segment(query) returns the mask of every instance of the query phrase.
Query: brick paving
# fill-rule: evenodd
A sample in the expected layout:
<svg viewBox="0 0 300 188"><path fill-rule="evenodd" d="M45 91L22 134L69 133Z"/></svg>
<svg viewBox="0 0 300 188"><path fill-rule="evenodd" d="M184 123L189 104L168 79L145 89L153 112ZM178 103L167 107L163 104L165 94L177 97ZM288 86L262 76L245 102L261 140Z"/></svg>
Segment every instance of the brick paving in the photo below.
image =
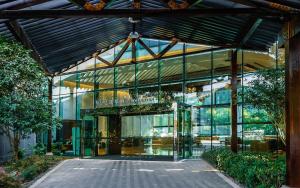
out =
<svg viewBox="0 0 300 188"><path fill-rule="evenodd" d="M159 161L143 161L121 160L80 159L72 159L65 162L53 171L40 180L39 184L35 184L31 187L40 188L119 188L227 188L232 187L218 175L215 169L202 160L189 160L181 162Z"/></svg>

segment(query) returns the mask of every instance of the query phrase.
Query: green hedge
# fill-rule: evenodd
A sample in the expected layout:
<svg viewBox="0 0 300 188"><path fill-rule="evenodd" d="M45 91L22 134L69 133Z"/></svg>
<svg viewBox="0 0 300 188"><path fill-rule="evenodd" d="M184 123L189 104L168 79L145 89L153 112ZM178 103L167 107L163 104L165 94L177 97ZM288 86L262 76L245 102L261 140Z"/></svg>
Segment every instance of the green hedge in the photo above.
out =
<svg viewBox="0 0 300 188"><path fill-rule="evenodd" d="M285 156L281 156L277 157L269 153L261 153L245 152L241 152L236 154L232 152L228 149L222 148L224 149L216 149L209 151L204 152L202 156L203 158L212 164L217 168L235 179L242 184L243 184L250 188L274 188L281 187L281 185L285 183L285 177L286 169Z"/></svg>
<svg viewBox="0 0 300 188"><path fill-rule="evenodd" d="M22 160L7 162L9 163L4 164L5 173L0 174L0 188L4 187L11 188L20 187L20 183L24 183L34 179L35 177L49 169L51 167L55 165L60 161L66 159L66 157L54 156L34 155L32 156ZM5 185L7 186L2 186Z"/></svg>
<svg viewBox="0 0 300 188"><path fill-rule="evenodd" d="M4 173L0 173L0 187L3 188L17 188L21 187L21 182L14 178Z"/></svg>

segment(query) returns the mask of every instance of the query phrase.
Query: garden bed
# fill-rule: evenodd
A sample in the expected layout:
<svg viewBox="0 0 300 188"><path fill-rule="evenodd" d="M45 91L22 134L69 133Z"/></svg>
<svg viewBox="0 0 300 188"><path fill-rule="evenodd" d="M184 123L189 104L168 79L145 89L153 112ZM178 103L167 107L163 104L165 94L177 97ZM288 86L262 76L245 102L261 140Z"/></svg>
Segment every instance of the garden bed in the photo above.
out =
<svg viewBox="0 0 300 188"><path fill-rule="evenodd" d="M25 184L46 171L53 166L57 164L61 161L67 159L66 157L58 156L47 156L43 155L43 156L34 155L25 159L19 160L15 162L9 162L4 164L3 167L5 172L0 172L0 187L11 188L16 188L21 187L22 184Z"/></svg>
<svg viewBox="0 0 300 188"><path fill-rule="evenodd" d="M234 179L240 183L250 188L258 187L261 188L274 188L281 187L285 182L286 166L285 157L284 155L278 156L268 153L241 152L236 154L232 152L228 149L215 149L213 150L204 152L202 157L218 169Z"/></svg>

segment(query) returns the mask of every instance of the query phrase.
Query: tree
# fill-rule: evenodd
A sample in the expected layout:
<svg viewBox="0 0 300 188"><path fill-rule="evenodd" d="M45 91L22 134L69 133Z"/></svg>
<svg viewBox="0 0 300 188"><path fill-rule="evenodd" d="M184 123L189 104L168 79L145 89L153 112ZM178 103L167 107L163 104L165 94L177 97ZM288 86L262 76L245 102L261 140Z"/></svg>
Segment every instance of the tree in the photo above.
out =
<svg viewBox="0 0 300 188"><path fill-rule="evenodd" d="M20 44L0 38L0 134L3 134L7 136L10 142L11 147L13 151L13 158L18 161L18 157L20 140L27 137L31 134L47 130L56 125L59 126L59 120L52 117L51 109L52 105L48 102L47 95L47 87L48 79L44 74L37 64L30 56L30 51L25 49Z"/></svg>
<svg viewBox="0 0 300 188"><path fill-rule="evenodd" d="M286 139L285 135L286 131L285 124L285 74L284 70L270 69L272 70L263 70L259 71L255 74L254 79L249 82L244 91L244 102L254 106L254 108L261 109L265 110L268 115L268 117L274 126L277 132L279 137L285 145Z"/></svg>

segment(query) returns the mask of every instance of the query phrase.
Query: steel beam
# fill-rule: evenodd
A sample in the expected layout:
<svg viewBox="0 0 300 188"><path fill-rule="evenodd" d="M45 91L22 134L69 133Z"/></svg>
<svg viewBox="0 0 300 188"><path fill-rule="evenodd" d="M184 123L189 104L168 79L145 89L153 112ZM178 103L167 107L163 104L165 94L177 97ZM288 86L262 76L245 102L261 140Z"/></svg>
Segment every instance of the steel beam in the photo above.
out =
<svg viewBox="0 0 300 188"><path fill-rule="evenodd" d="M236 43L238 46L239 47L243 47L245 43L249 40L259 26L262 22L263 20L259 18L253 17L251 17L249 21L248 21L246 26L244 27L240 33L240 35L237 40Z"/></svg>
<svg viewBox="0 0 300 188"><path fill-rule="evenodd" d="M105 64L110 67L112 67L112 64L106 60L100 57L101 56L96 56L97 59Z"/></svg>
<svg viewBox="0 0 300 188"><path fill-rule="evenodd" d="M245 15L254 15L254 16L270 18L275 17L289 16L290 14L277 11L264 11L260 9L254 8L204 8L202 9L178 9L174 10L170 9L104 9L99 11L95 11L66 9L37 10L4 10L0 11L0 19L17 19L52 18L101 18L105 17L109 18L132 17L140 18L145 17L190 17L194 16L203 17L228 16Z"/></svg>
<svg viewBox="0 0 300 188"><path fill-rule="evenodd" d="M16 40L23 44L24 46L30 50L31 50L31 56L36 60L40 67L45 73L46 75L50 75L50 73L47 68L42 58L37 51L29 38L27 34L20 24L15 20L11 21L6 23L7 28L9 29L11 33L15 36Z"/></svg>
<svg viewBox="0 0 300 188"><path fill-rule="evenodd" d="M160 52L159 53L156 57L156 58L160 58L168 52L171 48L177 44L178 40L177 39L173 39L171 43L164 49Z"/></svg>
<svg viewBox="0 0 300 188"><path fill-rule="evenodd" d="M123 48L121 50L115 58L112 63L112 66L115 66L122 56L124 54L131 43L131 39L127 39L127 41Z"/></svg>
<svg viewBox="0 0 300 188"><path fill-rule="evenodd" d="M156 58L156 54L143 42L140 38L137 40L143 47L144 48L148 51L148 53L154 58Z"/></svg>
<svg viewBox="0 0 300 188"><path fill-rule="evenodd" d="M20 1L14 1L0 5L0 10L12 10L21 9L32 6L44 3L50 1L48 0L24 0Z"/></svg>
<svg viewBox="0 0 300 188"><path fill-rule="evenodd" d="M136 39L132 39L132 44L131 42L132 46L132 63L136 63L136 43L135 45Z"/></svg>
<svg viewBox="0 0 300 188"><path fill-rule="evenodd" d="M297 9L300 9L300 3L298 2L289 1L285 0L266 0L272 3L275 3L286 6Z"/></svg>

